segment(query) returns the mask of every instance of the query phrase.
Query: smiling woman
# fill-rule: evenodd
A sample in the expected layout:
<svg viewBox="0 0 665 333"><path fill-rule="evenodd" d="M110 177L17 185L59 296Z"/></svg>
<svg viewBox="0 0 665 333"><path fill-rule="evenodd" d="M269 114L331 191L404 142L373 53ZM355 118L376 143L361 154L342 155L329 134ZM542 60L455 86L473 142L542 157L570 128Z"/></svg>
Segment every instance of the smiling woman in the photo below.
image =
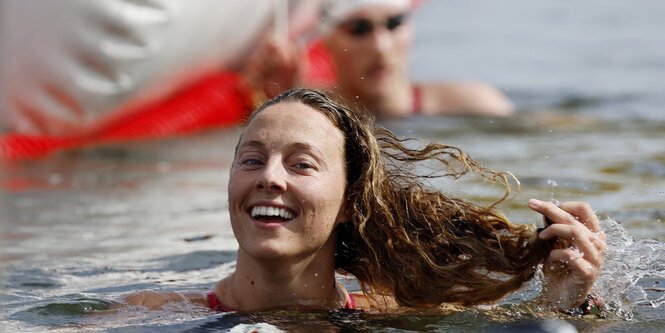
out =
<svg viewBox="0 0 665 333"><path fill-rule="evenodd" d="M457 177L471 171L491 181L508 182L505 174L483 168L456 147L428 143L421 148L411 148L387 130L374 127L372 116L368 112L352 111L314 90L296 89L282 94L256 110L238 143L228 185L230 218L239 247L235 272L221 280L209 295L185 295L145 292L128 296L128 303L158 308L167 302L187 300L219 310L257 311L272 309L297 309L320 310L351 308L381 311L401 308L433 308L446 303L466 306L493 302L519 288L534 275L537 266L544 261L544 287L539 299L546 309L570 310L584 301L602 266L606 244L593 210L585 203L568 202L558 206L532 199L528 205L553 223L544 231L537 233L534 226L510 223L494 206L480 206L424 186L420 175L414 165L423 161L440 163L441 176ZM349 294L335 279L335 271L352 275L360 281L363 292Z"/></svg>
<svg viewBox="0 0 665 333"><path fill-rule="evenodd" d="M284 265L273 259L292 259L302 261L302 256L312 256L314 267L309 267L312 277L331 264L323 258L332 258L335 250L335 239L331 236L336 225L346 220L343 209L345 184L343 176L345 172L343 153L344 139L341 132L321 113L302 103L287 102L277 104L263 110L249 125L245 131L238 147L229 182L229 204L233 230L240 244L239 263L244 261L242 257L248 256L253 260L268 260L267 264ZM276 216L281 211L285 214Z"/></svg>

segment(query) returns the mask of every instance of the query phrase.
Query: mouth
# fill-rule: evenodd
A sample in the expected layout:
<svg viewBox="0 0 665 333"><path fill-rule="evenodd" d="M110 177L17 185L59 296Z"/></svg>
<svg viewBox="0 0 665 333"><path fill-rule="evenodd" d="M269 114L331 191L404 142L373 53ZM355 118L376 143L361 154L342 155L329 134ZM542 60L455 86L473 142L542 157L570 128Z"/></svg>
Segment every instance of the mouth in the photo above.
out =
<svg viewBox="0 0 665 333"><path fill-rule="evenodd" d="M248 211L252 219L263 224L269 224L273 223L282 224L287 223L294 219L298 215L290 209L283 207L278 207L266 205L258 205L253 207Z"/></svg>
<svg viewBox="0 0 665 333"><path fill-rule="evenodd" d="M386 65L376 65L378 66L374 66L368 70L367 76L372 79L377 80L381 80L387 78L391 73L392 72L390 67Z"/></svg>

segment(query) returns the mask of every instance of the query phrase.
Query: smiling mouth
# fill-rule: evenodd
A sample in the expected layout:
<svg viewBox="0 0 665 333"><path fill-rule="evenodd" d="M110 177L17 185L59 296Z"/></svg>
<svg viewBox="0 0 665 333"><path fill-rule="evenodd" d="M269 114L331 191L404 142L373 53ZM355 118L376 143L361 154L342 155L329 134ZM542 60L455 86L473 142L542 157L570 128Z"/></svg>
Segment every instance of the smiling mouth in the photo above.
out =
<svg viewBox="0 0 665 333"><path fill-rule="evenodd" d="M250 214L252 218L258 221L266 223L287 222L293 219L297 215L288 209L268 206L256 206L251 209Z"/></svg>

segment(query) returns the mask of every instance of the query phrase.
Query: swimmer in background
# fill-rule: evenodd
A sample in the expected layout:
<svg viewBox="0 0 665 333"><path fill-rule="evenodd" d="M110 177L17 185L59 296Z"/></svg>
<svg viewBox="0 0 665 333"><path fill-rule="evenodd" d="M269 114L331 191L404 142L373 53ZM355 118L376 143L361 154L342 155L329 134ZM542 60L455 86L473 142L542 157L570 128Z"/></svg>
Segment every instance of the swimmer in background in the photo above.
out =
<svg viewBox="0 0 665 333"><path fill-rule="evenodd" d="M412 82L409 77L410 54L414 37L413 10L412 0L325 0L321 7L319 30L323 44L334 60L337 77L335 90L351 103L357 102L374 113L379 120L402 118L415 114L430 115L475 115L508 116L514 113L514 107L507 97L493 86L478 82ZM289 88L299 85L297 76L303 72L302 53L298 51L295 43L290 43L283 39L268 39L261 49L257 50L248 67L247 76L256 86L262 86L265 93L270 98Z"/></svg>
<svg viewBox="0 0 665 333"><path fill-rule="evenodd" d="M539 264L543 264L543 290L536 300L544 310L565 311L576 308L584 302L600 272L607 246L597 218L588 203L566 202L559 206L533 199L529 201L529 207L547 218L551 225L539 233L534 226L510 223L493 205L481 206L425 186L422 181L434 175L417 175L416 163L437 163L440 167L438 177L456 177L472 172L490 181L504 183L509 193L508 174L492 171L482 167L457 148L439 144L410 148L388 130L374 127L373 117L368 111L352 110L316 91L294 88L256 109L239 140L229 177L228 194L231 225L239 246L235 272L220 280L209 294L142 291L126 297L128 304L158 309L167 303L186 301L220 311L258 311L275 309L320 310L351 308L369 311L395 311L406 308L439 309L447 305L464 306L493 303L524 285L534 274ZM354 276L360 283L363 292L348 292L335 279L335 272Z"/></svg>

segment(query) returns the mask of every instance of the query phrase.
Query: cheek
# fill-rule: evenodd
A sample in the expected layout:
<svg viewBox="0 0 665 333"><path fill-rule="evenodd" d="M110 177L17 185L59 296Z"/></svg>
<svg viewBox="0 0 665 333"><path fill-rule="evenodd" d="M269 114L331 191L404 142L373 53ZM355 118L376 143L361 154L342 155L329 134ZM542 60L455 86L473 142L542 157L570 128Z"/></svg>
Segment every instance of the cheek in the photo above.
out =
<svg viewBox="0 0 665 333"><path fill-rule="evenodd" d="M325 188L321 188L317 193L320 193L319 199L319 205L321 208L325 207L325 213L327 217L326 223L334 224L337 218L337 216L343 207L345 200L345 188L338 182L330 182Z"/></svg>
<svg viewBox="0 0 665 333"><path fill-rule="evenodd" d="M235 172L231 172L228 185L227 190L228 199L229 203L237 202L247 188L247 187L252 185L247 183L250 180Z"/></svg>
<svg viewBox="0 0 665 333"><path fill-rule="evenodd" d="M412 45L413 37L413 27L404 27L404 29L400 31L395 33L395 42L396 48L400 55L404 57L408 57Z"/></svg>
<svg viewBox="0 0 665 333"><path fill-rule="evenodd" d="M338 61L338 66L342 66L346 67L351 65L347 61L356 58L361 59L362 53L362 44L349 39L348 37L341 36L342 33L337 33L337 35L331 37L326 44L327 49L328 49L335 59L341 60L343 61Z"/></svg>
<svg viewBox="0 0 665 333"><path fill-rule="evenodd" d="M234 181L230 179L228 184L227 189L228 201L230 202L234 200L235 199L235 195L237 191L237 187Z"/></svg>

